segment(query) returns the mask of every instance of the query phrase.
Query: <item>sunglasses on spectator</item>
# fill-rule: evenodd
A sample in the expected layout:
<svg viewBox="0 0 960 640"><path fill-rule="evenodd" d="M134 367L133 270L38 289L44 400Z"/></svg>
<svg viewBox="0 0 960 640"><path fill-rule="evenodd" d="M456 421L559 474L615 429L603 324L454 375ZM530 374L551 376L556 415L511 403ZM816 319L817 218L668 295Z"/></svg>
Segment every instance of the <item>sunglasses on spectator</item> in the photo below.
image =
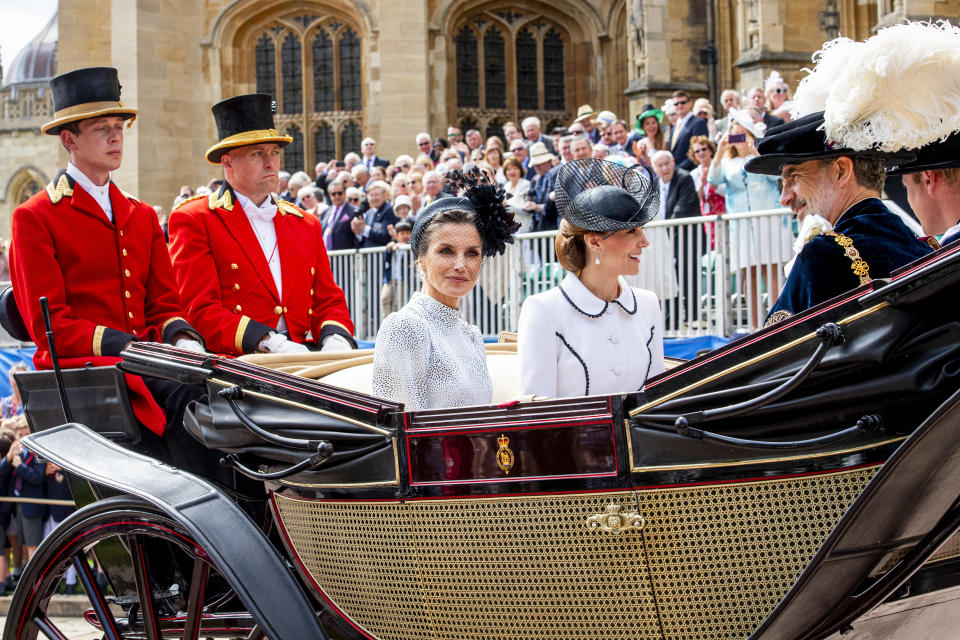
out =
<svg viewBox="0 0 960 640"><path fill-rule="evenodd" d="M418 143L418 146L422 147L427 146L428 146L432 143L429 140L427 141L423 141Z"/></svg>
<svg viewBox="0 0 960 640"><path fill-rule="evenodd" d="M693 152L694 154L698 154L707 151L709 151L709 148L703 147L699 148L695 148Z"/></svg>
<svg viewBox="0 0 960 640"><path fill-rule="evenodd" d="M699 111L696 115L699 117L704 118L708 117L709 116L709 112L705 111Z"/></svg>
<svg viewBox="0 0 960 640"><path fill-rule="evenodd" d="M360 198L355 196L354 197L350 197L346 199L350 202L359 202L360 200Z"/></svg>
<svg viewBox="0 0 960 640"><path fill-rule="evenodd" d="M448 133L447 136L449 138L457 138L461 137L461 134L459 133Z"/></svg>
<svg viewBox="0 0 960 640"><path fill-rule="evenodd" d="M329 190L328 195L333 196L340 196L344 194L344 192L343 191L339 191L333 192L335 191L330 191Z"/></svg>
<svg viewBox="0 0 960 640"><path fill-rule="evenodd" d="M773 90L773 93L781 94L783 93L787 93L788 89L783 87L778 87Z"/></svg>
<svg viewBox="0 0 960 640"><path fill-rule="evenodd" d="M516 152L525 150L525 147L522 145L514 147L513 147L509 150L512 152Z"/></svg>
<svg viewBox="0 0 960 640"><path fill-rule="evenodd" d="M678 106L682 106L687 104L690 101L685 99L683 100L674 100L674 105Z"/></svg>

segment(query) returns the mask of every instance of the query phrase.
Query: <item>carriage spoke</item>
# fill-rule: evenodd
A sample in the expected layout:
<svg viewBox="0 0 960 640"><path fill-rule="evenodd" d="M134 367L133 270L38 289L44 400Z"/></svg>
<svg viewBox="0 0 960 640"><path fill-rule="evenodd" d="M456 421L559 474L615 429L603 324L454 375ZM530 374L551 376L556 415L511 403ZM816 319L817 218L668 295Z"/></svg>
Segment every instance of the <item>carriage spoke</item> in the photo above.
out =
<svg viewBox="0 0 960 640"><path fill-rule="evenodd" d="M154 599L147 559L142 540L139 535L128 536L129 546L137 589L140 608L142 613L144 629L147 640L162 640L162 634L159 624L159 618Z"/></svg>
<svg viewBox="0 0 960 640"><path fill-rule="evenodd" d="M210 568L207 563L198 558L194 562L188 597L185 627L182 636L183 640L197 640L200 631L203 605Z"/></svg>
<svg viewBox="0 0 960 640"><path fill-rule="evenodd" d="M51 640L69 640L47 616L38 615L33 618L32 622L39 630L42 633Z"/></svg>
<svg viewBox="0 0 960 640"><path fill-rule="evenodd" d="M87 563L86 555L82 552L73 556L73 564L77 572L79 580L90 601L99 621L106 640L122 640L122 636L101 590Z"/></svg>

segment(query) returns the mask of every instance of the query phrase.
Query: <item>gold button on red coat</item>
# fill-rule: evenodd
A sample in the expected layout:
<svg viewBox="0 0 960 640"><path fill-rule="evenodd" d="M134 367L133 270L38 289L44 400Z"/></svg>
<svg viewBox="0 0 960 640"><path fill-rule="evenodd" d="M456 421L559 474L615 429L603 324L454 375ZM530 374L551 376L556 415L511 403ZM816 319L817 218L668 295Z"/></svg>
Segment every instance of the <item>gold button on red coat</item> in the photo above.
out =
<svg viewBox="0 0 960 640"><path fill-rule="evenodd" d="M133 312L128 312L128 316L131 320L134 316Z"/></svg>
<svg viewBox="0 0 960 640"><path fill-rule="evenodd" d="M128 253L126 249L122 249L122 254L125 258L128 254Z"/></svg>
<svg viewBox="0 0 960 640"><path fill-rule="evenodd" d="M310 272L311 270L311 275L315 275L315 271L316 272L314 267L311 267Z"/></svg>
<svg viewBox="0 0 960 640"><path fill-rule="evenodd" d="M241 304L240 306L239 304L234 307L234 313L240 313L242 310Z"/></svg>
<svg viewBox="0 0 960 640"><path fill-rule="evenodd" d="M240 289L240 285L237 283L236 282L233 286L233 288L235 291L239 291Z"/></svg>
<svg viewBox="0 0 960 640"><path fill-rule="evenodd" d="M131 273L129 269L125 269L124 274L127 278L131 277Z"/></svg>
<svg viewBox="0 0 960 640"><path fill-rule="evenodd" d="M238 270L239 266L235 263L231 263L230 267L232 271L233 270Z"/></svg>
<svg viewBox="0 0 960 640"><path fill-rule="evenodd" d="M124 293L125 298L129 299L131 297L131 293L127 289Z"/></svg>
<svg viewBox="0 0 960 640"><path fill-rule="evenodd" d="M312 287L310 290L310 295L313 296L314 294L314 290Z"/></svg>
<svg viewBox="0 0 960 640"><path fill-rule="evenodd" d="M277 315L281 315L283 312L283 308L279 305L274 307L274 313Z"/></svg>

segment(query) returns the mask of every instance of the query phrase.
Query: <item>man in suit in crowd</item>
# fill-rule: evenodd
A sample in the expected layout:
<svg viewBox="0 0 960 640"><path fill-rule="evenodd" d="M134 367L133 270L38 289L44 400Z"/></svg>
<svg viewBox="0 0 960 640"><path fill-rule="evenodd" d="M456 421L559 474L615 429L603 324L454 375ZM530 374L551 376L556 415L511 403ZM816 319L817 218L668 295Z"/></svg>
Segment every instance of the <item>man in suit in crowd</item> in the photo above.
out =
<svg viewBox="0 0 960 640"><path fill-rule="evenodd" d="M740 97L738 92L733 89L726 89L721 94L721 101L723 117L715 121L717 129L718 135L722 135L729 126L730 121L729 114L730 109L740 110Z"/></svg>
<svg viewBox="0 0 960 640"><path fill-rule="evenodd" d="M362 156L361 163L367 168L368 173L376 166L385 168L389 165L389 161L385 158L376 157L376 141L371 137L366 137L361 143L361 150Z"/></svg>
<svg viewBox="0 0 960 640"><path fill-rule="evenodd" d="M247 94L224 100L212 106L220 140L206 152L206 161L223 166L225 181L219 192L183 203L170 215L171 251L180 292L192 322L204 332L211 350L225 354L306 352L312 347L327 351L354 349L353 328L342 289L334 281L318 218L275 196L281 147L291 143L291 138L277 133L273 118L273 97L266 94Z"/></svg>
<svg viewBox="0 0 960 640"><path fill-rule="evenodd" d="M692 99L686 91L678 90L673 93L673 104L676 111L677 120L676 125L671 128L670 141L669 147L674 159L677 168L687 171L694 169L692 161L687 157L691 138L698 135L710 135L706 121L692 114Z"/></svg>
<svg viewBox="0 0 960 640"><path fill-rule="evenodd" d="M369 207L362 219L358 217L351 220L350 226L357 240L364 247L383 247L393 238L393 227L400 219L394 214L390 199L390 187L384 181L374 181L368 186L366 195Z"/></svg>
<svg viewBox="0 0 960 640"><path fill-rule="evenodd" d="M762 114L762 120L767 130L784 124L784 120L768 113L765 107L766 98L762 89L758 87L754 87L746 94L751 105L759 109Z"/></svg>
<svg viewBox="0 0 960 640"><path fill-rule="evenodd" d="M699 200L692 177L688 171L676 167L673 156L670 152L662 150L655 153L651 161L660 183L660 195L661 219L668 220L701 216ZM673 247L674 263L680 287L681 305L676 300L672 301L672 311L692 313L696 307L697 287L699 276L700 251L706 246L702 225L681 226L673 230Z"/></svg>
<svg viewBox="0 0 960 640"><path fill-rule="evenodd" d="M535 116L531 116L524 119L521 124L522 126L526 143L529 147L538 142L542 142L545 146L547 151L552 154L556 153L551 138L546 138L542 135L541 122L539 118Z"/></svg>
<svg viewBox="0 0 960 640"><path fill-rule="evenodd" d="M328 186L328 194L331 200L331 204L321 221L321 227L323 231L324 244L327 250L359 249L359 244L349 224L357 215L357 209L345 201L346 188L340 181L333 181Z"/></svg>
<svg viewBox="0 0 960 640"><path fill-rule="evenodd" d="M530 148L530 163L534 170L535 174L533 178L530 191L534 196L533 200L524 204L524 209L533 214L534 221L533 226L534 231L554 230L558 227L558 213L554 202L550 197L556 177L556 171L552 171L555 156L547 150L546 145L541 142L536 142Z"/></svg>

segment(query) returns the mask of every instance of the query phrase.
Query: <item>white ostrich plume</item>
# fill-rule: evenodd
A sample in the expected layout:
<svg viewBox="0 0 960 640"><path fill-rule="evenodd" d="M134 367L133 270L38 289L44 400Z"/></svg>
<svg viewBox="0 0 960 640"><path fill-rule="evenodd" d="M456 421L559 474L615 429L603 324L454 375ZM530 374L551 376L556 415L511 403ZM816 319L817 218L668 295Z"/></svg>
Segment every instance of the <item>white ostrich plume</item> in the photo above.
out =
<svg viewBox="0 0 960 640"><path fill-rule="evenodd" d="M873 149L890 152L916 148L946 137L960 129L960 29L943 21L935 24L916 22L885 28L864 42L846 49L847 59L827 91L824 127L827 137L839 146L859 150Z"/></svg>
<svg viewBox="0 0 960 640"><path fill-rule="evenodd" d="M806 76L802 78L794 95L793 106L791 114L794 119L824 110L828 96L837 78L848 63L853 49L864 45L845 37L840 37L825 43L821 49L813 54L812 59L815 65L813 69L805 68Z"/></svg>

